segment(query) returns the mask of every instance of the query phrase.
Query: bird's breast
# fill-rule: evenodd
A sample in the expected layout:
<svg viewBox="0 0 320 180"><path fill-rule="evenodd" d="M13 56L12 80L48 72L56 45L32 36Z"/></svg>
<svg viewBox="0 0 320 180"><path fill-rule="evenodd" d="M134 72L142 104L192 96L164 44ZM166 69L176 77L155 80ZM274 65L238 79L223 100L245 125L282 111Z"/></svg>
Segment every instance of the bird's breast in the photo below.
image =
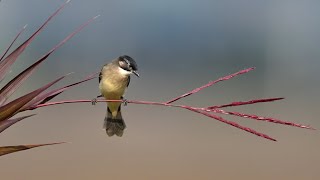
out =
<svg viewBox="0 0 320 180"><path fill-rule="evenodd" d="M102 79L102 80L100 83L100 90L103 96L107 99L120 99L123 94L124 94L127 87L127 85L128 81L125 79L118 79L117 81L106 79Z"/></svg>

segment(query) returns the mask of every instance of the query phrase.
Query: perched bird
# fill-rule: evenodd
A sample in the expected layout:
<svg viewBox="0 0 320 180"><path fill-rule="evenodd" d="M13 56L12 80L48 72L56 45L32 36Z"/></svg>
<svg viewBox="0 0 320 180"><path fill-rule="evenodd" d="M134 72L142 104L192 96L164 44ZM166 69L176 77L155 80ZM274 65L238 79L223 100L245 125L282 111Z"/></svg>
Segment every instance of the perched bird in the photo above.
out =
<svg viewBox="0 0 320 180"><path fill-rule="evenodd" d="M99 87L101 94L99 97L103 96L107 100L123 100L123 96L130 82L130 75L134 74L138 77L140 76L137 72L138 67L134 59L127 55L123 55L113 60L109 64L104 65L99 75ZM107 110L106 115L104 121L104 127L108 136L113 136L114 134L120 137L123 135L124 130L126 126L121 114L121 102L107 102Z"/></svg>

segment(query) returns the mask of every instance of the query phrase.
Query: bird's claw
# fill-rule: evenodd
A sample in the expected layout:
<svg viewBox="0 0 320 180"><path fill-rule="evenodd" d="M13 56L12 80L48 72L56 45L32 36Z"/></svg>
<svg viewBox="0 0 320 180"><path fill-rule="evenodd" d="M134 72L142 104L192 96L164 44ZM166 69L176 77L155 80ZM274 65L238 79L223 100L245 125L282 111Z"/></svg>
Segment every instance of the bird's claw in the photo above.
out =
<svg viewBox="0 0 320 180"><path fill-rule="evenodd" d="M127 106L128 104L128 100L126 99L122 99L122 104L123 102L124 106Z"/></svg>
<svg viewBox="0 0 320 180"><path fill-rule="evenodd" d="M92 105L96 105L97 101L97 98L93 98L91 101Z"/></svg>

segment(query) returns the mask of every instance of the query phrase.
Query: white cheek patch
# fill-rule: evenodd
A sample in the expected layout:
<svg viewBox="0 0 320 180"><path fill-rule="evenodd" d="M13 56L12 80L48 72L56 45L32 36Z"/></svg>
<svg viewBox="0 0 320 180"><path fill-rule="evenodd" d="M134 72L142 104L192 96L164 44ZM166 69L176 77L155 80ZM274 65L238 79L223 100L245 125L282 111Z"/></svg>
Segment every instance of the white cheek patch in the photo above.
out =
<svg viewBox="0 0 320 180"><path fill-rule="evenodd" d="M123 75L127 75L125 76L132 74L132 72L128 71L125 70L120 67L118 67L119 69L120 74Z"/></svg>
<svg viewBox="0 0 320 180"><path fill-rule="evenodd" d="M125 66L125 62L121 61L119 61L119 66L123 66L121 67Z"/></svg>

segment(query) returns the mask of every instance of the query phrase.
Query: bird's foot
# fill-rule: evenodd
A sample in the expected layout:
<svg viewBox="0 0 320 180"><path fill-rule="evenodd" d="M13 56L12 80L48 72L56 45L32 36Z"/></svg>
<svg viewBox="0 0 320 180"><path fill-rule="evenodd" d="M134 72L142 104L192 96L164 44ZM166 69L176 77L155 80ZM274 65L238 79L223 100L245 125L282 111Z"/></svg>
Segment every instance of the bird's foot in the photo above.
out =
<svg viewBox="0 0 320 180"><path fill-rule="evenodd" d="M96 105L97 101L97 98L103 97L103 95L98 95L97 97L92 99L91 101L92 105Z"/></svg>
<svg viewBox="0 0 320 180"><path fill-rule="evenodd" d="M97 101L97 98L93 98L91 101L92 105L96 105Z"/></svg>
<svg viewBox="0 0 320 180"><path fill-rule="evenodd" d="M122 99L122 104L123 102L124 106L127 106L128 104L128 100L123 98Z"/></svg>

